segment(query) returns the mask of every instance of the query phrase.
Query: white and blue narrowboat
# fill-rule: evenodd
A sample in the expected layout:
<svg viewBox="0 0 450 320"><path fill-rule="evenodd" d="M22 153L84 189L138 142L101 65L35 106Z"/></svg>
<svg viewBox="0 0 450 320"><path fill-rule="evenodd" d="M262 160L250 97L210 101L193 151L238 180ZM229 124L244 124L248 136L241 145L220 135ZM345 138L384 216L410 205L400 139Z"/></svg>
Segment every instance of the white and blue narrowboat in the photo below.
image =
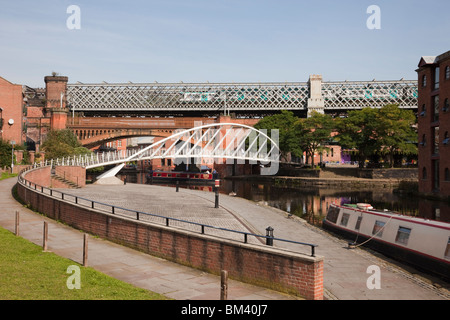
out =
<svg viewBox="0 0 450 320"><path fill-rule="evenodd" d="M352 241L348 245L352 247L362 245L367 246L388 256L415 266L421 269L450 280L450 223L402 215L395 212L384 210L376 210L369 204L359 203L343 205L331 204L326 217L323 221L323 228L344 236Z"/></svg>

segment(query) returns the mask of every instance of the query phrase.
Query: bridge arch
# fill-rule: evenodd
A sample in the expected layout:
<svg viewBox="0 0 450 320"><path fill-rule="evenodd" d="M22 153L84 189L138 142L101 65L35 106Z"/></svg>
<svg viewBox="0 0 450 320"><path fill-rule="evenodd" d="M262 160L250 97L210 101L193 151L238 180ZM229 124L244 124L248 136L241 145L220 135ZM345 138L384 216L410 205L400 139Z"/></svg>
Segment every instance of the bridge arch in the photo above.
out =
<svg viewBox="0 0 450 320"><path fill-rule="evenodd" d="M134 153L125 157L118 156L113 158L92 159L85 164L87 169L106 165L117 164L117 166L101 175L99 179L115 176L123 167L126 162L145 160L168 158L174 159L195 159L200 160L204 158L214 159L215 163L224 163L229 164L231 160L237 160L238 164L247 162L255 164L259 162L264 165L261 169L261 175L274 175L278 170L280 158L278 130L271 130L271 136L264 130L258 130L253 127L241 124L231 123L217 123L213 124L204 125L185 130L181 130ZM170 146L166 147L167 141L170 141Z"/></svg>

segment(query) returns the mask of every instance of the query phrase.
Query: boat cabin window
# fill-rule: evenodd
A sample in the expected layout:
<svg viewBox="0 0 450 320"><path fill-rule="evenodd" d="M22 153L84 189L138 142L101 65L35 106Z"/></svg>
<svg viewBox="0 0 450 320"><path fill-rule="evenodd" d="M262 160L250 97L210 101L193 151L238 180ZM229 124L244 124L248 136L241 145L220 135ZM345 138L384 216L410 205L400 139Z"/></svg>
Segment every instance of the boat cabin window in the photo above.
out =
<svg viewBox="0 0 450 320"><path fill-rule="evenodd" d="M347 226L349 218L350 215L347 213L343 213L343 216L342 216L340 224L343 226Z"/></svg>
<svg viewBox="0 0 450 320"><path fill-rule="evenodd" d="M383 232L383 228L385 224L385 222L377 220L374 225L372 232L373 235L377 235L377 236L381 237Z"/></svg>
<svg viewBox="0 0 450 320"><path fill-rule="evenodd" d="M450 237L449 237L445 253L445 257L446 259L450 259Z"/></svg>
<svg viewBox="0 0 450 320"><path fill-rule="evenodd" d="M359 216L356 223L355 228L355 230L359 230L360 228L361 223L362 219L362 216Z"/></svg>
<svg viewBox="0 0 450 320"><path fill-rule="evenodd" d="M331 206L328 211L326 219L331 222L336 223L337 221L340 210L338 207Z"/></svg>
<svg viewBox="0 0 450 320"><path fill-rule="evenodd" d="M395 241L402 244L407 245L408 241L411 231L411 229L409 228L402 227L400 226L397 232L396 238Z"/></svg>

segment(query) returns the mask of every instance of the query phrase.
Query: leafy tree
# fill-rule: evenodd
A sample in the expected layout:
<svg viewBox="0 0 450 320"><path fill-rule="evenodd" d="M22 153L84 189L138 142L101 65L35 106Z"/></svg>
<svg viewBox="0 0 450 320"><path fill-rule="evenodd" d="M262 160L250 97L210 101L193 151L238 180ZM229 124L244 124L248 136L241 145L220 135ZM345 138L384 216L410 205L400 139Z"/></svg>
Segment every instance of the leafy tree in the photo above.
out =
<svg viewBox="0 0 450 320"><path fill-rule="evenodd" d="M405 110L401 109L396 105L387 105L380 109L377 116L378 119L377 124L378 136L381 147L381 152L389 156L390 167L393 167L394 163L394 153L411 154L417 154L417 147L413 142L417 140L417 133L414 127L416 120L414 113L410 110Z"/></svg>
<svg viewBox="0 0 450 320"><path fill-rule="evenodd" d="M336 138L341 146L341 147L351 149L358 149L358 156L359 166L363 167L366 159L377 152L380 148L380 142L377 136L377 109L369 108L370 107L359 110L353 110L349 112L347 118L339 118L336 124L338 131Z"/></svg>
<svg viewBox="0 0 450 320"><path fill-rule="evenodd" d="M334 125L333 120L330 116L325 114L321 114L317 112L313 112L311 116L305 119L301 119L301 131L298 137L299 144L301 148L306 152L306 156L311 158L311 163L314 167L314 155L317 151L320 155L323 151L327 150L326 143L330 141L332 132Z"/></svg>
<svg viewBox="0 0 450 320"><path fill-rule="evenodd" d="M281 113L270 116L265 117L258 122L254 127L259 130L262 129L267 129L269 134L269 130L275 129L279 129L279 146L281 157L286 161L289 153L295 156L301 156L302 150L298 141L298 136L301 130L301 124L298 117L294 116L293 112L282 110Z"/></svg>
<svg viewBox="0 0 450 320"><path fill-rule="evenodd" d="M46 152L46 158L52 159L70 156L78 154L83 154L90 153L89 149L84 148L73 133L68 129L64 129L62 130L53 130L48 133L46 139L42 145L42 149Z"/></svg>
<svg viewBox="0 0 450 320"><path fill-rule="evenodd" d="M366 160L371 156L378 154L388 154L391 168L394 162L393 159L395 153L402 153L417 154L417 148L412 142L417 139L413 126L415 122L415 117L412 111L402 110L396 105L387 105L381 109L367 108L360 110L349 111L347 118L337 120L336 124L338 133L337 138L341 146L345 148L354 149L358 149L358 159L360 167L363 167Z"/></svg>
<svg viewBox="0 0 450 320"><path fill-rule="evenodd" d="M12 148L11 144L7 141L0 140L0 166L1 168L5 167L9 167L11 166L11 162Z"/></svg>

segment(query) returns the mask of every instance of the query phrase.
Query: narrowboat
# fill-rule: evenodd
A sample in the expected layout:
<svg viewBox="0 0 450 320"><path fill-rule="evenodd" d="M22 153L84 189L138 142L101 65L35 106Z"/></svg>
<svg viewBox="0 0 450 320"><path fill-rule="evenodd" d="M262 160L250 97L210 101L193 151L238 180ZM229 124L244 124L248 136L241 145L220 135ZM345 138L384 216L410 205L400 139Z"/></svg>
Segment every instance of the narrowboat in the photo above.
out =
<svg viewBox="0 0 450 320"><path fill-rule="evenodd" d="M418 269L437 275L450 281L450 223L402 215L391 211L374 209L370 204L359 203L341 205L331 204L328 210L327 215L322 224L324 229L328 230L341 235L350 240L349 244L350 248L363 245L371 248L392 258L414 266Z"/></svg>
<svg viewBox="0 0 450 320"><path fill-rule="evenodd" d="M154 181L169 181L173 182L180 181L187 181L191 183L214 184L213 174L209 173L193 172L162 171L155 171L151 173L150 179Z"/></svg>

